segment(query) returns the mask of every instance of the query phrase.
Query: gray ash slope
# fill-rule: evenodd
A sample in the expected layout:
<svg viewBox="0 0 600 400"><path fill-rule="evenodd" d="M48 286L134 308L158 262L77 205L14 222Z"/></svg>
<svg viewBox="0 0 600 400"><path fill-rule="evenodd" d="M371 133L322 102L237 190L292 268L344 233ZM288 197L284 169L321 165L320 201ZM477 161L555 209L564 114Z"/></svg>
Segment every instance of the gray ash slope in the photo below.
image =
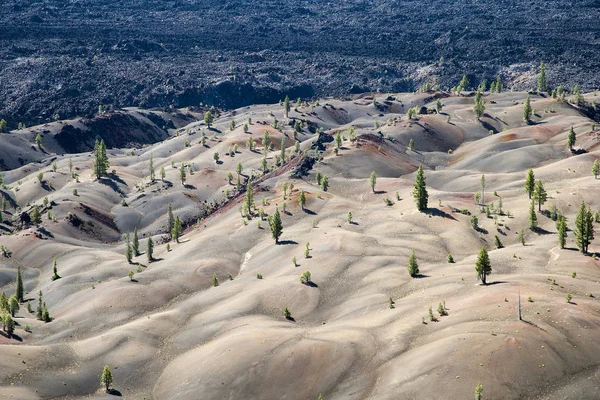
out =
<svg viewBox="0 0 600 400"><path fill-rule="evenodd" d="M573 2L532 0L527 2L482 0L366 1L351 0L342 2L249 0L224 1L208 0L126 0L117 2L106 0L5 0L0 5L0 116L8 120L12 128L21 120L30 124L47 121L56 111L62 117L90 114L100 105L155 107L198 105L201 101L229 109L259 102L273 102L288 94L294 97L332 96L369 91L402 91L414 89L426 80L434 80L449 88L467 71L473 83L502 73L508 84L520 89L533 87L533 68L541 60L549 63L550 84L581 85L585 90L599 86L600 60L596 54L600 46L600 0L588 0Z"/></svg>

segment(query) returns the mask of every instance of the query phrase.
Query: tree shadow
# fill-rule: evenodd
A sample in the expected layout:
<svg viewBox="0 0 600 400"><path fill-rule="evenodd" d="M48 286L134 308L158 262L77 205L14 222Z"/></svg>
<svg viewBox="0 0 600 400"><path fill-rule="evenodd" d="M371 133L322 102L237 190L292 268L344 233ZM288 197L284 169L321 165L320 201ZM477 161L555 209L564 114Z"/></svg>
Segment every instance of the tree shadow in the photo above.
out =
<svg viewBox="0 0 600 400"><path fill-rule="evenodd" d="M476 231L483 234L487 234L490 232L486 229L481 227L479 227L475 228Z"/></svg>
<svg viewBox="0 0 600 400"><path fill-rule="evenodd" d="M125 196L125 193L120 189L116 183L111 180L107 179L100 178L98 181L99 183L109 187L110 188L115 192L123 196Z"/></svg>
<svg viewBox="0 0 600 400"><path fill-rule="evenodd" d="M121 397L122 397L122 393L119 391L115 389L110 389L106 392L110 395Z"/></svg>
<svg viewBox="0 0 600 400"><path fill-rule="evenodd" d="M384 194L388 192L384 190L383 190L374 190L373 193L376 194Z"/></svg>
<svg viewBox="0 0 600 400"><path fill-rule="evenodd" d="M277 244L281 245L297 245L298 243L296 241L290 240L285 240L277 242L279 243Z"/></svg>
<svg viewBox="0 0 600 400"><path fill-rule="evenodd" d="M419 274L421 273L417 274L411 277L417 279L421 279L430 277L431 276L424 274Z"/></svg>
<svg viewBox="0 0 600 400"><path fill-rule="evenodd" d="M533 322L522 319L521 320L521 321L527 324L537 328L545 332L547 332L546 329L542 328Z"/></svg>
<svg viewBox="0 0 600 400"><path fill-rule="evenodd" d="M297 321L294 319L296 318L294 318L290 316L291 317L286 317L285 316L286 320L293 322Z"/></svg>
<svg viewBox="0 0 600 400"><path fill-rule="evenodd" d="M313 215L318 215L313 211L309 209L305 208L304 208L303 210L306 214Z"/></svg>
<svg viewBox="0 0 600 400"><path fill-rule="evenodd" d="M113 173L109 174L110 178L111 179L117 182L126 186L128 186L126 182L120 178L117 174L111 174Z"/></svg>
<svg viewBox="0 0 600 400"><path fill-rule="evenodd" d="M219 160L215 162L217 163L215 164L219 165L223 164L223 161Z"/></svg>
<svg viewBox="0 0 600 400"><path fill-rule="evenodd" d="M456 221L457 221L456 218L442 210L438 208L428 208L425 212L426 214L434 216L438 216L444 218L450 219Z"/></svg>
<svg viewBox="0 0 600 400"><path fill-rule="evenodd" d="M44 227L38 227L37 230L42 234L51 238L54 238L54 235Z"/></svg>
<svg viewBox="0 0 600 400"><path fill-rule="evenodd" d="M553 233L551 232L546 230L540 227L536 227L532 229L533 232L540 235L549 235Z"/></svg>
<svg viewBox="0 0 600 400"><path fill-rule="evenodd" d="M307 282L309 283L305 283L305 285L313 288L318 288L318 285L315 283L311 281Z"/></svg>
<svg viewBox="0 0 600 400"><path fill-rule="evenodd" d="M588 153L588 151L584 149L571 149L571 153L574 155L579 155Z"/></svg>
<svg viewBox="0 0 600 400"><path fill-rule="evenodd" d="M495 285L509 283L506 281L493 281L495 282L490 282L486 283L485 287L486 286L493 286Z"/></svg>
<svg viewBox="0 0 600 400"><path fill-rule="evenodd" d="M349 224L352 225L357 225L357 226L360 224L354 221L349 221Z"/></svg>
<svg viewBox="0 0 600 400"><path fill-rule="evenodd" d="M194 190L197 188L194 185L186 184L184 186L185 189Z"/></svg>
<svg viewBox="0 0 600 400"><path fill-rule="evenodd" d="M485 129L494 133L492 134L497 134L498 132L495 127L494 127L486 121L480 120L480 122ZM489 118L494 119L493 117L486 113L484 116L485 117Z"/></svg>

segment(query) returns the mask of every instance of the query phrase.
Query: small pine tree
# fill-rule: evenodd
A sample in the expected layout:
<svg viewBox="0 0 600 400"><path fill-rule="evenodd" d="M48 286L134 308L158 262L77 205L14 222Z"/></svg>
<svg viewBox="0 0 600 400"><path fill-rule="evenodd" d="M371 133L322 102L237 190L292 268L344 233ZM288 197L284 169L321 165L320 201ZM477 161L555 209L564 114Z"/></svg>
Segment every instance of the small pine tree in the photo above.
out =
<svg viewBox="0 0 600 400"><path fill-rule="evenodd" d="M323 175L322 179L321 180L321 189L325 192L327 192L329 187L328 179L327 175Z"/></svg>
<svg viewBox="0 0 600 400"><path fill-rule="evenodd" d="M525 230L521 229L518 235L518 239L520 243L524 246L525 246L525 240L524 231Z"/></svg>
<svg viewBox="0 0 600 400"><path fill-rule="evenodd" d="M478 383L475 389L475 400L482 400L483 398L483 385L480 383Z"/></svg>
<svg viewBox="0 0 600 400"><path fill-rule="evenodd" d="M419 274L419 269L418 264L416 260L414 249L413 249L409 255L408 264L407 268L410 276L414 278L415 277Z"/></svg>
<svg viewBox="0 0 600 400"><path fill-rule="evenodd" d="M598 161L598 159L596 159L593 164L592 169L592 174L593 174L595 179L597 179L598 175L600 175L600 165ZM3 203L4 205L4 200Z"/></svg>
<svg viewBox="0 0 600 400"><path fill-rule="evenodd" d="M288 307L285 307L283 311L284 317L285 318L288 320L290 320L292 317L291 312Z"/></svg>
<svg viewBox="0 0 600 400"><path fill-rule="evenodd" d="M478 119L479 119L484 115L485 109L485 103L484 103L481 91L478 90L475 97L475 102L473 108L473 110L477 118Z"/></svg>
<svg viewBox="0 0 600 400"><path fill-rule="evenodd" d="M161 167L160 172L161 179L164 183L164 179L166 178L166 172L164 167Z"/></svg>
<svg viewBox="0 0 600 400"><path fill-rule="evenodd" d="M302 190L300 191L299 200L299 204L300 206L303 211L306 203L306 196L304 190Z"/></svg>
<svg viewBox="0 0 600 400"><path fill-rule="evenodd" d="M132 247L133 253L136 257L140 255L139 246L139 240L137 227L135 227L134 230L133 236Z"/></svg>
<svg viewBox="0 0 600 400"><path fill-rule="evenodd" d="M376 180L377 178L375 171L373 171L370 176L369 181L369 185L371 188L373 193L375 193Z"/></svg>
<svg viewBox="0 0 600 400"><path fill-rule="evenodd" d="M152 183L155 181L155 171L153 161L153 154L151 153L150 155L148 167L149 172L150 180Z"/></svg>
<svg viewBox="0 0 600 400"><path fill-rule="evenodd" d="M47 306L45 302L43 303L42 312L42 321L46 323L51 322L52 319L47 308Z"/></svg>
<svg viewBox="0 0 600 400"><path fill-rule="evenodd" d="M126 257L126 258L129 264L133 263L132 262L133 254L133 250L130 241L130 236L128 232L126 235L125 253Z"/></svg>
<svg viewBox="0 0 600 400"><path fill-rule="evenodd" d="M17 299L16 295L12 295L8 300L8 308L11 316L14 317L17 312L18 312L20 308L18 299Z"/></svg>
<svg viewBox="0 0 600 400"><path fill-rule="evenodd" d="M43 304L43 294L41 290L40 289L38 296L38 304L36 310L36 317L38 320L42 320Z"/></svg>
<svg viewBox="0 0 600 400"><path fill-rule="evenodd" d="M105 390L107 393L110 392L110 386L111 386L113 382L113 378L111 370L108 365L105 365L102 372L101 377L101 384L105 386Z"/></svg>
<svg viewBox="0 0 600 400"><path fill-rule="evenodd" d="M204 123L208 126L206 127L210 128L214 120L214 118L211 112L210 111L206 111L204 115Z"/></svg>
<svg viewBox="0 0 600 400"><path fill-rule="evenodd" d="M495 236L495 240L494 238L496 248L500 249L504 247L500 239L496 234Z"/></svg>
<svg viewBox="0 0 600 400"><path fill-rule="evenodd" d="M576 144L576 135L574 130L572 126L569 131L567 141L567 145L570 150L572 150L574 145Z"/></svg>
<svg viewBox="0 0 600 400"><path fill-rule="evenodd" d="M183 230L182 226L182 222L178 215L175 219L171 233L172 240L173 240L177 243L179 243L179 238L181 235Z"/></svg>
<svg viewBox="0 0 600 400"><path fill-rule="evenodd" d="M588 206L587 208L585 202L582 202L580 206L579 210L576 216L575 223L574 234L576 239L576 243L579 249L582 253L587 254L589 245L594 238L593 214Z"/></svg>
<svg viewBox="0 0 600 400"><path fill-rule="evenodd" d="M541 207L547 200L547 193L544 187L542 180L538 180L535 187L534 192L534 197L537 202L538 202L539 211L541 211Z"/></svg>
<svg viewBox="0 0 600 400"><path fill-rule="evenodd" d="M558 240L560 249L564 249L566 244L567 230L566 220L564 216L560 215L557 222Z"/></svg>
<svg viewBox="0 0 600 400"><path fill-rule="evenodd" d="M16 289L15 294L18 300L21 304L24 300L24 287L23 283L21 267L19 265L18 268L16 282Z"/></svg>
<svg viewBox="0 0 600 400"><path fill-rule="evenodd" d="M215 287L219 286L219 283L218 278L216 273L213 273L212 279L212 283L213 287Z"/></svg>
<svg viewBox="0 0 600 400"><path fill-rule="evenodd" d="M38 205L35 205L33 210L30 215L31 221L34 225L38 225L41 224L42 220L41 217L41 213Z"/></svg>
<svg viewBox="0 0 600 400"><path fill-rule="evenodd" d="M410 139L407 147L410 151L415 151L414 139Z"/></svg>
<svg viewBox="0 0 600 400"><path fill-rule="evenodd" d="M174 218L172 210L172 203L170 202L168 203L167 218L167 225L169 234L171 232L174 225Z"/></svg>
<svg viewBox="0 0 600 400"><path fill-rule="evenodd" d="M187 175L186 173L184 164L181 164L179 171L179 178L181 182L182 185L185 185L185 183Z"/></svg>
<svg viewBox="0 0 600 400"><path fill-rule="evenodd" d="M147 239L147 246L146 252L148 263L151 263L154 259L153 255L153 251L154 247L152 238L149 236Z"/></svg>
<svg viewBox="0 0 600 400"><path fill-rule="evenodd" d="M301 274L300 279L301 283L307 285L305 284L309 284L311 281L311 275L310 271L305 271L305 272Z"/></svg>
<svg viewBox="0 0 600 400"><path fill-rule="evenodd" d="M93 154L94 156L93 162L92 169L97 179L99 179L107 174L109 166L109 162L108 157L106 151L106 146L103 140L96 140Z"/></svg>
<svg viewBox="0 0 600 400"><path fill-rule="evenodd" d="M453 256L450 254L448 254L447 258L447 262L449 263L453 263L455 262Z"/></svg>
<svg viewBox="0 0 600 400"><path fill-rule="evenodd" d="M485 286L487 283L487 276L491 274L492 270L490 261L488 253L484 245L481 249L479 253L478 258L476 262L475 269L477 273L478 278Z"/></svg>
<svg viewBox="0 0 600 400"><path fill-rule="evenodd" d="M272 235L272 236L275 240L276 245L277 244L279 243L279 239L282 233L283 229L280 213L278 208L276 208L275 212L271 218L270 217L269 223Z"/></svg>
<svg viewBox="0 0 600 400"><path fill-rule="evenodd" d="M531 199L535 189L535 177L534 173L532 169L529 169L526 177L525 186L525 190L529 197L529 199Z"/></svg>
<svg viewBox="0 0 600 400"><path fill-rule="evenodd" d="M534 199L532 199L530 203L529 214L528 220L529 222L529 229L533 231L534 230L536 229L537 225L537 218L535 210Z"/></svg>
<svg viewBox="0 0 600 400"><path fill-rule="evenodd" d="M290 101L288 96L286 96L284 102L283 106L284 104L285 117L288 118L290 109L291 109L290 105Z"/></svg>
<svg viewBox="0 0 600 400"><path fill-rule="evenodd" d="M523 120L527 123L529 123L531 119L532 114L532 110L530 96L528 95L525 101L523 112Z"/></svg>
<svg viewBox="0 0 600 400"><path fill-rule="evenodd" d="M540 71L537 78L538 89L538 92L546 92L548 89L546 74L546 67L544 62L542 62L539 67Z"/></svg>
<svg viewBox="0 0 600 400"><path fill-rule="evenodd" d="M53 259L53 272L52 279L53 281L59 279L60 279L60 277L57 270L57 261L55 257Z"/></svg>
<svg viewBox="0 0 600 400"><path fill-rule="evenodd" d="M417 208L421 213L427 209L428 199L428 191L427 193L425 178L422 164L420 164L417 173L415 180L413 194L417 207Z"/></svg>

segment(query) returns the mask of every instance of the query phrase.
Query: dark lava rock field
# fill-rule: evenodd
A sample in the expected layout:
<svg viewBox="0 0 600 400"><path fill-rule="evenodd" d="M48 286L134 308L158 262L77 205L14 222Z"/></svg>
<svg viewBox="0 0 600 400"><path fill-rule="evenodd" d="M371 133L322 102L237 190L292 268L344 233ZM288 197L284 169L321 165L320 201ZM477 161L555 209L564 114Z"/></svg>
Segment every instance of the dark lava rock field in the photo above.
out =
<svg viewBox="0 0 600 400"><path fill-rule="evenodd" d="M255 103L276 101L288 94L292 97L339 96L372 91L413 91L425 82L452 88L465 72L473 85L501 74L507 88L529 89L534 87L536 66L542 61L548 63L549 84L579 85L586 91L600 86L600 0L557 1L551 0L510 1L506 0L427 0L413 1L373 0L369 1L267 0L6 0L0 2L0 115L13 129L20 121L29 125L49 121L56 112L61 118L91 115L100 106L183 107L202 103L225 108L233 108Z"/></svg>

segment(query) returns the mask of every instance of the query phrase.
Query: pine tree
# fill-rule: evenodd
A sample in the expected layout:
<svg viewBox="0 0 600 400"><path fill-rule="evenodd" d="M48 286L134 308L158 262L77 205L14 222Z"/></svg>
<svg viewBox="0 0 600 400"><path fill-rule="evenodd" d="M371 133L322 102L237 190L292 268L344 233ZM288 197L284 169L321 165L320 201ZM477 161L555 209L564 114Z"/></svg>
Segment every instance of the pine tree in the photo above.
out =
<svg viewBox="0 0 600 400"><path fill-rule="evenodd" d="M492 270L490 261L488 253L484 245L480 251L476 262L475 269L477 273L478 278L485 286L486 284L487 276L491 274Z"/></svg>
<svg viewBox="0 0 600 400"><path fill-rule="evenodd" d="M301 207L301 208L303 211L305 206L306 200L306 198L304 190L301 190L300 192L299 199L299 203Z"/></svg>
<svg viewBox="0 0 600 400"><path fill-rule="evenodd" d="M413 195L418 209L421 213L427 209L428 201L428 191L427 193L425 178L422 164L420 164L417 173L414 185Z"/></svg>
<svg viewBox="0 0 600 400"><path fill-rule="evenodd" d="M542 180L538 180L535 187L534 194L533 198L534 197L538 204L539 210L540 212L542 206L547 200L547 193L543 185L543 184Z"/></svg>
<svg viewBox="0 0 600 400"><path fill-rule="evenodd" d="M546 92L548 89L546 74L546 68L545 63L542 62L540 65L540 71L537 78L538 92Z"/></svg>
<svg viewBox="0 0 600 400"><path fill-rule="evenodd" d="M105 365L102 372L101 377L101 384L105 386L105 390L107 393L110 392L110 386L111 386L113 382L113 378L112 373L108 365Z"/></svg>
<svg viewBox="0 0 600 400"><path fill-rule="evenodd" d="M18 268L16 282L16 289L15 294L19 302L23 302L24 300L24 288L22 276L21 268L19 265Z"/></svg>
<svg viewBox="0 0 600 400"><path fill-rule="evenodd" d="M171 231L172 240L173 240L177 243L179 243L179 238L182 233L183 228L182 227L182 222L179 217L180 216L177 216L174 222L173 227Z"/></svg>
<svg viewBox="0 0 600 400"><path fill-rule="evenodd" d="M140 255L139 246L139 240L137 227L135 227L134 230L132 245L132 248L134 256L136 256L136 257Z"/></svg>
<svg viewBox="0 0 600 400"><path fill-rule="evenodd" d="M219 286L219 284L218 277L216 273L213 273L212 279L212 283L213 287L215 287Z"/></svg>
<svg viewBox="0 0 600 400"><path fill-rule="evenodd" d="M166 178L166 172L164 168L165 167L161 167L160 172L161 179L164 183L164 179Z"/></svg>
<svg viewBox="0 0 600 400"><path fill-rule="evenodd" d="M247 215L248 219L251 219L252 215L252 210L254 206L253 189L251 180L249 180L246 189L245 203L244 204L248 214Z"/></svg>
<svg viewBox="0 0 600 400"><path fill-rule="evenodd" d="M531 199L534 191L535 189L535 178L534 173L532 169L529 169L526 179L525 184L525 190L529 197L529 199Z"/></svg>
<svg viewBox="0 0 600 400"><path fill-rule="evenodd" d="M370 176L369 183L370 186L373 192L374 194L375 192L376 181L377 177L375 171L373 171Z"/></svg>
<svg viewBox="0 0 600 400"><path fill-rule="evenodd" d="M18 299L17 299L16 295L12 295L8 300L8 308L11 316L14 317L17 312L18 312L20 308Z"/></svg>
<svg viewBox="0 0 600 400"><path fill-rule="evenodd" d="M478 383L475 389L475 400L482 400L483 398L483 385L480 383Z"/></svg>
<svg viewBox="0 0 600 400"><path fill-rule="evenodd" d="M532 110L530 96L528 95L525 101L523 112L523 120L527 123L529 123L531 119L532 114Z"/></svg>
<svg viewBox="0 0 600 400"><path fill-rule="evenodd" d="M435 103L436 111L438 114L440 113L443 107L443 104L442 104L440 99L438 98Z"/></svg>
<svg viewBox="0 0 600 400"><path fill-rule="evenodd" d="M172 210L172 202L169 202L168 204L167 217L167 224L168 232L170 233L173 227L174 223L174 218Z"/></svg>
<svg viewBox="0 0 600 400"><path fill-rule="evenodd" d="M407 269L411 277L416 277L419 273L419 269L418 264L416 260L414 249L413 249L410 254L408 260L408 264Z"/></svg>
<svg viewBox="0 0 600 400"><path fill-rule="evenodd" d="M133 256L133 252L130 240L130 236L128 232L126 235L125 253L127 261L131 264Z"/></svg>
<svg viewBox="0 0 600 400"><path fill-rule="evenodd" d="M581 204L575 220L575 227L574 232L576 240L576 243L580 251L585 254L588 252L589 245L594 238L594 234L593 217L592 213L589 207L586 208L585 202L582 202Z"/></svg>
<svg viewBox="0 0 600 400"><path fill-rule="evenodd" d="M182 163L179 170L179 178L181 182L182 185L185 185L185 183L187 175L185 169L184 164Z"/></svg>
<svg viewBox="0 0 600 400"><path fill-rule="evenodd" d="M109 162L108 157L106 151L106 146L103 140L96 140L94 148L94 159L92 168L95 175L97 179L99 179L107 174L109 166Z"/></svg>
<svg viewBox="0 0 600 400"><path fill-rule="evenodd" d="M485 175L482 175L480 179L481 195L481 204L485 204L485 190L486 186Z"/></svg>
<svg viewBox="0 0 600 400"><path fill-rule="evenodd" d="M321 189L326 192L327 192L328 188L329 188L328 179L327 175L323 175L323 178L321 180Z"/></svg>
<svg viewBox="0 0 600 400"><path fill-rule="evenodd" d="M38 205L35 205L30 217L31 218L31 222L35 225L38 225L42 223L40 210L38 206Z"/></svg>
<svg viewBox="0 0 600 400"><path fill-rule="evenodd" d="M570 150L572 150L576 142L576 135L572 126L569 131L567 142L567 145Z"/></svg>
<svg viewBox="0 0 600 400"><path fill-rule="evenodd" d="M285 116L287 120L289 114L290 108L290 101L288 96L286 96L284 102L284 106Z"/></svg>
<svg viewBox="0 0 600 400"><path fill-rule="evenodd" d="M60 277L57 270L57 261L55 257L53 259L53 272L52 279L53 281L59 279L60 279Z"/></svg>
<svg viewBox="0 0 600 400"><path fill-rule="evenodd" d="M36 318L40 320L42 320L43 304L43 294L41 290L40 289L38 296L38 304L36 310Z"/></svg>
<svg viewBox="0 0 600 400"><path fill-rule="evenodd" d="M537 225L537 218L535 210L534 199L532 199L530 204L528 222L529 220L529 229L533 231L536 229Z"/></svg>
<svg viewBox="0 0 600 400"><path fill-rule="evenodd" d="M522 228L519 232L518 237L519 242L524 246L525 244L525 238L524 231Z"/></svg>
<svg viewBox="0 0 600 400"><path fill-rule="evenodd" d="M46 323L51 322L52 319L51 318L45 302L43 303L42 312L42 316L41 320Z"/></svg>
<svg viewBox="0 0 600 400"><path fill-rule="evenodd" d="M457 89L458 92L466 91L468 89L469 83L466 73L462 78Z"/></svg>
<svg viewBox="0 0 600 400"><path fill-rule="evenodd" d="M153 255L153 251L154 247L152 238L149 236L147 239L147 250L146 252L148 263L151 263L154 259Z"/></svg>
<svg viewBox="0 0 600 400"><path fill-rule="evenodd" d="M150 181L153 183L155 180L155 171L153 163L153 154L151 153L150 155L148 169L149 169Z"/></svg>
<svg viewBox="0 0 600 400"><path fill-rule="evenodd" d="M593 164L592 169L592 174L593 174L595 179L597 179L597 178L600 173L600 165L598 161L598 159L596 159ZM4 198L3 200L3 206L4 204Z"/></svg>
<svg viewBox="0 0 600 400"><path fill-rule="evenodd" d="M206 111L204 115L204 122L207 126L209 129L214 120L214 118L211 112L210 111Z"/></svg>
<svg viewBox="0 0 600 400"><path fill-rule="evenodd" d="M279 211L280 210L276 207L275 213L273 215L269 220L270 227L272 235L272 236L275 240L276 245L277 244L279 243L279 239L281 235L283 230L281 218Z"/></svg>
<svg viewBox="0 0 600 400"><path fill-rule="evenodd" d="M481 91L478 90L475 97L475 102L473 108L473 110L477 118L478 119L479 119L484 115L485 109L485 104L483 100Z"/></svg>
<svg viewBox="0 0 600 400"><path fill-rule="evenodd" d="M562 215L561 214L558 218L557 222L558 240L560 249L564 249L566 244L567 230L566 220L564 216Z"/></svg>

